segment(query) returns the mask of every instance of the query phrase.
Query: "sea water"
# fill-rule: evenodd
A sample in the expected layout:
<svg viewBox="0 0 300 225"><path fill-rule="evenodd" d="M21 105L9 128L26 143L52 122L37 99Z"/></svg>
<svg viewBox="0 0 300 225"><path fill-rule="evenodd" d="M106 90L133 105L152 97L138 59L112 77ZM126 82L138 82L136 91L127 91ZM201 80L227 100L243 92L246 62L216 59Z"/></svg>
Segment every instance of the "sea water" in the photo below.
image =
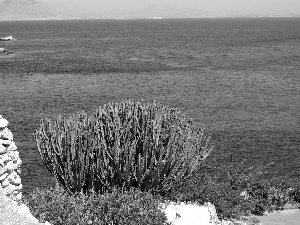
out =
<svg viewBox="0 0 300 225"><path fill-rule="evenodd" d="M300 18L260 18L258 19L200 19L146 20L79 20L57 21L0 21L0 36L13 36L17 41L0 42L0 47L14 50L14 54L0 55L0 114L10 121L9 128L13 133L22 161L22 182L26 192L35 187L45 187L53 184L54 180L42 164L33 135L39 124L40 119L49 118L55 119L59 115L68 115L84 110L91 114L97 107L110 102L118 102L128 99L151 101L157 100L169 107L176 107L189 118L192 118L197 126L206 128L207 132L211 133L215 148L208 161L218 160L219 164L228 163L231 154L235 163L246 159L245 166L262 165L274 162L270 169L277 175L285 175L299 178L300 171Z"/></svg>

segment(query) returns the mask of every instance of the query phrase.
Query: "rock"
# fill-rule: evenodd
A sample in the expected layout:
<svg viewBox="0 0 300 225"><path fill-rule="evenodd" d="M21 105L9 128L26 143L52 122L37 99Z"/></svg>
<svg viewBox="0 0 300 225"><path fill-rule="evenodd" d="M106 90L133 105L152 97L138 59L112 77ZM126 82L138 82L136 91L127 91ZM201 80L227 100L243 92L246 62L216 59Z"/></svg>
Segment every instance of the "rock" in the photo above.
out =
<svg viewBox="0 0 300 225"><path fill-rule="evenodd" d="M2 145L0 145L0 154L4 154L6 151L6 147L5 147Z"/></svg>
<svg viewBox="0 0 300 225"><path fill-rule="evenodd" d="M255 225L260 224L260 222L255 216L252 215L248 216L241 216L241 220L243 221L238 221L242 223L238 224L240 223L235 223L238 225Z"/></svg>
<svg viewBox="0 0 300 225"><path fill-rule="evenodd" d="M4 163L0 158L0 177L7 171L6 166L5 168ZM1 178L0 180L1 182Z"/></svg>
<svg viewBox="0 0 300 225"><path fill-rule="evenodd" d="M10 195L15 191L20 191L22 188L22 184L21 184L17 186L10 184L8 186L4 187L3 186L2 184L3 189L2 191L5 195L9 196Z"/></svg>
<svg viewBox="0 0 300 225"><path fill-rule="evenodd" d="M20 204L18 211L19 215L26 217L34 222L38 223L38 220L31 214L29 209L26 205L22 204L21 206Z"/></svg>
<svg viewBox="0 0 300 225"><path fill-rule="evenodd" d="M242 221L237 220L233 220L233 225L255 225L251 223L249 223L249 224Z"/></svg>
<svg viewBox="0 0 300 225"><path fill-rule="evenodd" d="M7 172L7 169L4 167L0 169L0 180L1 182L1 178L3 179L6 177L3 178L2 177L2 175L5 175L3 174ZM1 166L0 165L0 167L1 167Z"/></svg>
<svg viewBox="0 0 300 225"><path fill-rule="evenodd" d="M3 173L0 177L0 181L4 180L8 175L8 173L7 172Z"/></svg>
<svg viewBox="0 0 300 225"><path fill-rule="evenodd" d="M22 199L22 192L18 191L15 191L8 196L9 197L13 200L16 201L18 201Z"/></svg>
<svg viewBox="0 0 300 225"><path fill-rule="evenodd" d="M11 131L6 127L5 128L0 128L0 135L0 139L7 140L13 140L13 135ZM2 129L2 132L1 130Z"/></svg>
<svg viewBox="0 0 300 225"><path fill-rule="evenodd" d="M14 163L14 169L15 171L20 170L21 165L22 164L18 162L23 162L21 160Z"/></svg>
<svg viewBox="0 0 300 225"><path fill-rule="evenodd" d="M39 223L37 219L31 214L29 208L25 205L24 204L18 205L15 201L8 197L3 194L0 193L0 224L7 225L41 225L44 223ZM46 225L51 225L51 224L47 222L43 224Z"/></svg>
<svg viewBox="0 0 300 225"><path fill-rule="evenodd" d="M17 148L15 144L16 143L12 141L12 142L7 149L7 151L16 151L17 149Z"/></svg>
<svg viewBox="0 0 300 225"><path fill-rule="evenodd" d="M3 146L8 147L10 144L11 146L12 141L10 140L8 140L0 139L0 146L2 143Z"/></svg>
<svg viewBox="0 0 300 225"><path fill-rule="evenodd" d="M9 182L9 183L14 185L16 186L21 184L21 179L19 175L14 171L15 172L13 172L7 176L6 180L7 178Z"/></svg>
<svg viewBox="0 0 300 225"><path fill-rule="evenodd" d="M19 176L21 173L21 169L19 167L16 171Z"/></svg>
<svg viewBox="0 0 300 225"><path fill-rule="evenodd" d="M17 151L12 151L7 153L10 157L11 159L14 163L18 161L19 160L20 160L19 156L19 152Z"/></svg>
<svg viewBox="0 0 300 225"><path fill-rule="evenodd" d="M8 154L2 154L4 155L0 155L0 159L5 163L6 163L12 160L10 155Z"/></svg>
<svg viewBox="0 0 300 225"><path fill-rule="evenodd" d="M9 186L10 184L10 183L7 177L1 181L2 188L5 188Z"/></svg>
<svg viewBox="0 0 300 225"><path fill-rule="evenodd" d="M9 122L5 119L1 116L3 115L0 115L0 128L4 128L7 127L7 126Z"/></svg>
<svg viewBox="0 0 300 225"><path fill-rule="evenodd" d="M227 221L223 220L218 224L223 225L234 225L232 221Z"/></svg>
<svg viewBox="0 0 300 225"><path fill-rule="evenodd" d="M14 161L10 161L5 164L5 168L7 169L8 173L14 172L13 171L15 168L15 166L13 162Z"/></svg>
<svg viewBox="0 0 300 225"><path fill-rule="evenodd" d="M165 213L167 217L169 222L171 222L175 225L209 225L210 223L210 216L209 212L205 206L199 206L195 204L186 204L182 203L178 204L171 202L172 203L162 205L162 209Z"/></svg>
<svg viewBox="0 0 300 225"><path fill-rule="evenodd" d="M206 207L210 214L210 222L212 223L216 223L220 222L220 221L217 216L217 212L216 211L215 206L208 202L203 205Z"/></svg>
<svg viewBox="0 0 300 225"><path fill-rule="evenodd" d="M202 206L195 204L189 204L169 202L167 203L162 203L159 208L166 214L168 221L175 225L248 225L242 221L235 220L234 222L230 221L226 221L224 220L220 221L217 216L216 210L214 205L210 203L206 203Z"/></svg>
<svg viewBox="0 0 300 225"><path fill-rule="evenodd" d="M17 168L19 169L22 163L21 159L19 157L18 160L14 163L17 165L19 166Z"/></svg>

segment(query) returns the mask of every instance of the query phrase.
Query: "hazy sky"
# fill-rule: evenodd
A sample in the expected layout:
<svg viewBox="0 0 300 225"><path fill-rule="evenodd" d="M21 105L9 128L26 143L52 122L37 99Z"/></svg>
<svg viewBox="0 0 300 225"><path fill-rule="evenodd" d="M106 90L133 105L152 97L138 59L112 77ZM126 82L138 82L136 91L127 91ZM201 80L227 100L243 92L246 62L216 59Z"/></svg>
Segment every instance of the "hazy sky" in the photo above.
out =
<svg viewBox="0 0 300 225"><path fill-rule="evenodd" d="M147 6L155 5L167 7L175 7L196 8L205 11L225 11L233 13L243 12L247 13L260 12L264 11L269 12L273 12L296 13L300 14L300 0L71 0L38 0L51 5L55 5L63 7L72 6L83 10L98 11L112 11L110 12L122 11L124 12L132 10L137 10L143 8L147 8Z"/></svg>

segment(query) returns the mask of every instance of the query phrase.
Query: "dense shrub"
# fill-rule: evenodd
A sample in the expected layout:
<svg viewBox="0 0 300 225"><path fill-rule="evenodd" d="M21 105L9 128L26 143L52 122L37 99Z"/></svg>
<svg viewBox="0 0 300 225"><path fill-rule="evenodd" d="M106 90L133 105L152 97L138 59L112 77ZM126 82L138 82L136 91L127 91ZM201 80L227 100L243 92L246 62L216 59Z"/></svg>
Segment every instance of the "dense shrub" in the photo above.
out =
<svg viewBox="0 0 300 225"><path fill-rule="evenodd" d="M232 189L242 191L250 185L255 182L260 180L269 173L268 169L270 168L268 167L274 163L270 163L262 166L253 166L247 167L245 164L246 160L244 160L240 162L234 162L231 155L229 163L225 162L221 163L216 167L214 168L217 172L215 179L219 180L220 181L225 181L229 183Z"/></svg>
<svg viewBox="0 0 300 225"><path fill-rule="evenodd" d="M41 222L50 221L53 225L60 224L92 224L88 221L95 221L95 224L145 224L150 225L163 224L167 224L165 216L161 212L157 210L159 203L165 201L195 202L202 205L206 202L210 202L215 205L219 219L239 219L241 215L246 215L250 213L262 213L266 211L279 210L286 203L292 201L298 201L300 186L299 180L287 178L275 178L268 180L260 179L250 184L246 190L248 197L241 196L241 190L236 188L236 186L232 186L230 182L217 182L206 174L200 174L191 179L183 186L180 189L174 190L167 196L162 197L158 195L154 195L136 190L125 191L123 192L115 190L111 193L107 193L103 195L92 194L88 196L79 193L71 195L61 188L37 189L32 192L23 199L23 203L28 205L33 215L37 217Z"/></svg>
<svg viewBox="0 0 300 225"><path fill-rule="evenodd" d="M32 214L41 222L47 221L54 225L120 225L118 224L127 225L168 225L167 218L158 208L159 200L154 198L151 194L132 189L133 190L122 192L119 190L113 190L112 193L107 193L103 195L93 194L89 196L79 193L71 195L64 193L53 188L48 188L46 189L36 189L28 195L24 197L23 201L29 208Z"/></svg>
<svg viewBox="0 0 300 225"><path fill-rule="evenodd" d="M266 211L271 212L275 210L279 210L283 209L284 205L289 202L300 202L298 198L300 193L299 190L300 185L299 180L286 177L277 177L267 180L261 180L254 182L245 190L249 197L248 201L252 201L256 205L252 210L253 213L262 213Z"/></svg>
<svg viewBox="0 0 300 225"><path fill-rule="evenodd" d="M205 202L209 202L215 205L218 217L222 219L231 219L229 218L239 219L241 215L246 215L250 213L263 213L267 211L281 210L285 204L292 201L299 202L300 190L300 183L298 179L293 179L286 177L281 177L266 179L265 175L267 174L268 166L244 168L243 163L235 164L237 163L224 164L218 167L219 174L210 174L207 170L188 180L185 185L178 189L174 189L167 197L174 201L195 202L203 205Z"/></svg>
<svg viewBox="0 0 300 225"><path fill-rule="evenodd" d="M239 218L240 216L249 214L253 207L253 203L245 201L243 197L241 196L241 192L233 188L232 187L229 182L218 182L213 179L207 175L203 175L195 177L187 182L187 184L179 189L175 190L167 197L173 201L182 202L196 202L202 205L206 202L209 202L215 205L218 217L218 218L223 219Z"/></svg>
<svg viewBox="0 0 300 225"><path fill-rule="evenodd" d="M40 127L36 132L36 141L42 160L48 171L54 175L59 183L70 193L82 192L89 194L89 192L104 193L117 187L128 190L133 186L143 191L150 191L165 194L173 187L180 186L200 168L202 162L211 151L212 147L209 143L210 138L204 134L204 129L197 129L191 120L186 120L185 116L175 109L170 109L156 102L147 104L142 101L137 102L129 100L118 103L110 103L99 109L92 115L87 115L84 111L68 118L60 116L55 122L49 119L41 122Z"/></svg>
<svg viewBox="0 0 300 225"><path fill-rule="evenodd" d="M228 165L221 165L218 172L224 176L223 182L224 181L229 184L231 189L236 190L240 193L243 193L243 197L251 208L251 213L263 213L267 211L271 212L275 210L281 210L287 202L293 201L297 201L298 192L298 188L300 184L297 179L292 179L288 177L268 177L270 172L269 167L272 163L262 166L258 166L244 167L244 161L240 163L232 163L232 162Z"/></svg>

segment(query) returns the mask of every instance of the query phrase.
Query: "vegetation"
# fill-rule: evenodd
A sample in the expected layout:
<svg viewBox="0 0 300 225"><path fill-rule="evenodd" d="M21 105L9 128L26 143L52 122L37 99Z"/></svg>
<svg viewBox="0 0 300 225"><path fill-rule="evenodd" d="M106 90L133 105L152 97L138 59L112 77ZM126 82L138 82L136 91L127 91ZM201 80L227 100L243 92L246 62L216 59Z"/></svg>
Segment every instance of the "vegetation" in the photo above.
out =
<svg viewBox="0 0 300 225"><path fill-rule="evenodd" d="M243 215L247 215L250 213L262 213L266 211L280 210L288 202L300 202L300 183L298 179L292 179L285 177L272 178L268 180L264 179L254 179L255 177L251 175L245 180L246 176L232 176L236 178L235 183L239 183L244 185L234 185L227 179L219 181L205 173L199 173L192 177L179 190L174 190L166 196L154 195L148 192L142 192L136 188L129 191L125 191L114 189L112 192L101 195L92 194L88 196L81 193L73 194L69 194L62 187L54 188L36 189L28 195L24 195L22 202L27 205L34 216L41 222L47 221L54 225L93 224L142 224L155 225L168 224L165 215L158 208L159 203L167 200L187 202L196 202L203 205L206 202L210 202L215 205L219 219L238 219ZM237 174L242 174L247 171L251 174L250 170L236 169ZM229 171L232 171L233 165L222 166ZM240 195L245 191L246 195Z"/></svg>
<svg viewBox="0 0 300 225"><path fill-rule="evenodd" d="M201 204L207 202L214 203L219 219L239 219L242 215L282 209L286 202L300 202L300 180L283 177L268 179L264 179L268 172L268 166L245 168L244 163L218 162L219 166L213 168L202 163L212 149L208 136L204 135L204 129L199 130L195 128L192 121L187 121L184 116L174 109L169 109L155 102L150 104L142 102L126 101L118 104L111 103L97 110L95 114L90 116L83 112L67 118L60 117L55 121L47 120L41 122L41 126L36 132L36 138L39 152L46 167L56 178L57 184L55 188L37 189L25 196L21 202L26 204L35 217L42 222L49 221L52 225L95 224L115 225L120 224L140 224L155 225L168 224L166 217L159 209L159 203L166 201L195 202Z"/></svg>
<svg viewBox="0 0 300 225"><path fill-rule="evenodd" d="M169 224L165 215L158 208L160 201L153 198L151 194L132 189L133 190L127 191L114 190L110 193L107 193L103 195L92 194L89 196L79 193L71 195L58 189L52 188L41 189L37 189L23 198L23 203L27 205L34 216L41 222L47 221L54 225L84 225L88 224L95 225L120 225L147 225L151 224L156 225Z"/></svg>
<svg viewBox="0 0 300 225"><path fill-rule="evenodd" d="M221 166L218 169L217 175L213 176L206 173L201 173L191 179L183 186L178 190L174 190L172 194L167 197L173 201L196 202L203 205L206 202L210 202L215 205L218 217L224 219L238 219L243 215L256 214L260 214L266 211L270 212L283 209L284 205L289 202L300 202L299 196L300 184L299 179L292 179L288 177L277 177L266 179L266 176L268 172L268 166L244 168L242 163L237 164L231 163ZM223 177L220 181L219 177Z"/></svg>
<svg viewBox="0 0 300 225"><path fill-rule="evenodd" d="M117 187L123 190L128 190L133 187L145 191L149 191L162 194L167 193L173 188L179 186L199 170L202 162L212 150L213 146L209 142L210 138L204 134L204 129L197 129L191 120L186 120L185 116L175 109L169 109L156 102L147 104L142 101L137 102L129 100L118 103L110 103L98 109L94 115L87 115L84 111L68 118L59 117L56 121L46 120L41 122L40 128L36 132L36 141L43 162L49 172L55 176L57 181L70 193L82 192L86 194L93 192L103 194Z"/></svg>

